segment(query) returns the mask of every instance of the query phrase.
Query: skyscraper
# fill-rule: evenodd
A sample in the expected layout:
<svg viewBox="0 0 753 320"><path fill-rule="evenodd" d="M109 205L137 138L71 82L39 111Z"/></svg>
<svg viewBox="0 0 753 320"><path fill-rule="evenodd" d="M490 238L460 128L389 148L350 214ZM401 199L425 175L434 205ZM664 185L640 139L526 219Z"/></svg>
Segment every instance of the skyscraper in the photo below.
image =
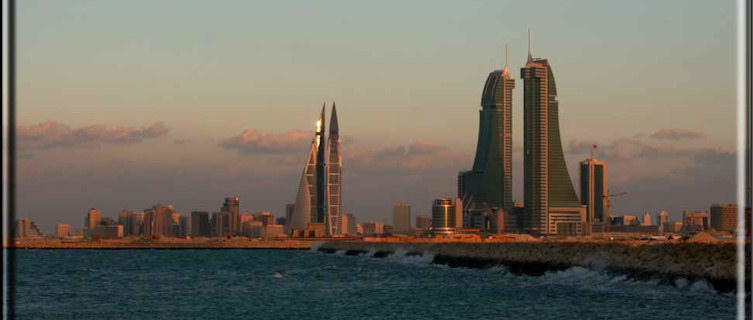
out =
<svg viewBox="0 0 753 320"><path fill-rule="evenodd" d="M339 227L339 216L341 212L341 171L342 165L340 151L339 129L333 103L332 121L333 125L330 131L330 144L324 136L325 126L325 106L323 106L319 119L316 124L316 131L310 147L297 192L296 201L292 208L292 216L286 221L285 232L290 233L293 229L304 230L310 222L325 225L325 231L328 235L337 234ZM334 181L328 182L331 178Z"/></svg>
<svg viewBox="0 0 753 320"><path fill-rule="evenodd" d="M326 127L325 110L325 106L323 104L316 134L316 146L317 144L316 161L316 210L311 222L320 223L325 223L325 228L328 228L329 221L327 221L327 188L326 190L327 180L326 146L325 131Z"/></svg>
<svg viewBox="0 0 753 320"><path fill-rule="evenodd" d="M337 116L335 103L333 102L332 110L330 120L329 136L327 140L327 170L328 174L327 179L327 209L328 231L330 235L342 234L340 229L341 225L340 221L342 199L341 198L341 190L342 178L341 180L342 162L340 149L339 126Z"/></svg>
<svg viewBox="0 0 753 320"><path fill-rule="evenodd" d="M57 224L56 227L56 233L57 237L62 238L68 237L70 234L70 225L68 224Z"/></svg>
<svg viewBox="0 0 753 320"><path fill-rule="evenodd" d="M608 189L607 188L607 164L592 157L580 162L580 196L581 204L586 206L586 222L590 232L606 232L605 228L610 220L610 215L607 204Z"/></svg>
<svg viewBox="0 0 753 320"><path fill-rule="evenodd" d="M93 230L100 224L101 218L101 214L99 210L95 208L91 208L88 212L85 221L86 219L86 226L89 230Z"/></svg>
<svg viewBox="0 0 753 320"><path fill-rule="evenodd" d="M208 212L197 211L193 211L191 214L191 221L190 232L191 236L196 237L210 237L212 233L210 221Z"/></svg>
<svg viewBox="0 0 753 320"><path fill-rule="evenodd" d="M728 203L724 204L713 204L710 208L710 213L711 227L714 229L719 231L736 232L737 224L737 217L738 205L734 203Z"/></svg>
<svg viewBox="0 0 753 320"><path fill-rule="evenodd" d="M125 210L118 213L118 223L122 225L123 225L123 230L124 236L128 236L131 235L132 227L132 217L133 213Z"/></svg>
<svg viewBox="0 0 753 320"><path fill-rule="evenodd" d="M233 196L225 198L223 205L220 212L227 212L228 214L229 234L232 236L239 235L240 231L239 208L239 196Z"/></svg>
<svg viewBox="0 0 753 320"><path fill-rule="evenodd" d="M481 105L477 146L474 163L472 170L460 172L458 178L458 197L462 199L469 227L483 227L474 225L473 221L479 221L473 217L482 215L485 208L493 207L502 208L509 211L512 206L512 91L515 86L515 80L510 77L506 55L504 69L492 71L487 78L481 97Z"/></svg>
<svg viewBox="0 0 753 320"><path fill-rule="evenodd" d="M409 203L405 202L397 202L393 207L393 232L399 234L409 234L411 230L411 224L410 226L411 216L411 208Z"/></svg>
<svg viewBox="0 0 753 320"><path fill-rule="evenodd" d="M532 57L530 47L530 29L529 31L529 48L527 63L521 70L521 75L524 85L524 198L525 214L524 221L527 232L537 235L569 235L580 234L585 217L585 208L581 206L568 173L560 138L558 101L555 79L548 60Z"/></svg>

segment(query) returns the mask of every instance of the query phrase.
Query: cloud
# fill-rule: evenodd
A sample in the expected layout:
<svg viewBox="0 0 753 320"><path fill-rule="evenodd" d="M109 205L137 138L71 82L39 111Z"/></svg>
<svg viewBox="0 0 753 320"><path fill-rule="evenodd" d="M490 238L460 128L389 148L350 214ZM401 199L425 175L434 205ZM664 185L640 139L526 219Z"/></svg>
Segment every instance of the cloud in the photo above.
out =
<svg viewBox="0 0 753 320"><path fill-rule="evenodd" d="M410 157L435 154L441 151L447 150L447 147L441 146L432 141L417 141L410 144L407 148L404 146L400 146L384 149L377 151L373 154L375 158L383 160L394 157Z"/></svg>
<svg viewBox="0 0 753 320"><path fill-rule="evenodd" d="M631 137L622 138L609 142L601 142L593 140L571 140L567 152L571 154L588 154L593 150L596 157L601 159L615 162L622 161L631 161L639 159L653 160L671 158L692 156L701 152L706 152L714 149L714 148L695 145L685 145L673 143L669 144L646 139L641 134L637 134ZM597 148L593 149L594 144Z"/></svg>
<svg viewBox="0 0 753 320"><path fill-rule="evenodd" d="M248 129L239 135L224 140L220 142L220 146L229 150L235 150L239 153L246 155L257 154L276 154L280 155L303 150L311 142L312 136L312 132L301 130L293 130L280 134L259 132L257 129Z"/></svg>
<svg viewBox="0 0 753 320"><path fill-rule="evenodd" d="M661 129L656 132L650 135L651 138L658 139L671 140L694 139L705 138L707 134L700 132L691 130L683 129Z"/></svg>
<svg viewBox="0 0 753 320"><path fill-rule="evenodd" d="M61 147L72 147L98 145L107 143L116 144L130 144L139 143L145 140L157 138L167 135L170 129L162 122L158 122L146 127L137 128L121 126L113 128L109 128L102 125L95 125L77 128L71 128L70 126L54 121L48 121L37 125L19 126L17 129L17 138L19 149L23 150L34 149L49 149Z"/></svg>

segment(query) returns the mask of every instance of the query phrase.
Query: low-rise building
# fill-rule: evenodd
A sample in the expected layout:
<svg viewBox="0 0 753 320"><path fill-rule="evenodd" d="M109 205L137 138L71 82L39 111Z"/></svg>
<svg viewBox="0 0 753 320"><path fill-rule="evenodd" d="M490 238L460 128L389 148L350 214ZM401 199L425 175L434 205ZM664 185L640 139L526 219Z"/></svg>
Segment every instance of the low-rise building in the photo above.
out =
<svg viewBox="0 0 753 320"><path fill-rule="evenodd" d="M58 238L65 238L70 236L70 225L68 224L57 224L56 227L56 234Z"/></svg>
<svg viewBox="0 0 753 320"><path fill-rule="evenodd" d="M362 234L365 236L374 236L383 235L384 233L384 224L381 222L375 222L371 221L362 224L362 228L363 228Z"/></svg>

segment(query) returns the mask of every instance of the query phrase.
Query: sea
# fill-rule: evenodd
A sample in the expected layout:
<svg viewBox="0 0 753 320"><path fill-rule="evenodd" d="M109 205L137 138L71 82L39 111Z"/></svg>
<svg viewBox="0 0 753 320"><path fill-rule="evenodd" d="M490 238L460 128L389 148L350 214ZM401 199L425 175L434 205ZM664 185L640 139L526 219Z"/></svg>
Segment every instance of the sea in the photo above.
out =
<svg viewBox="0 0 753 320"><path fill-rule="evenodd" d="M12 312L15 319L433 319L662 319L735 319L735 294L715 292L708 283L679 280L672 284L632 279L624 275L611 275L576 267L539 276L511 275L502 267L483 269L453 268L432 263L432 255L410 256L395 254L379 259L371 253L351 257L340 251L332 254L309 250L49 250L11 250L16 260L13 284Z"/></svg>

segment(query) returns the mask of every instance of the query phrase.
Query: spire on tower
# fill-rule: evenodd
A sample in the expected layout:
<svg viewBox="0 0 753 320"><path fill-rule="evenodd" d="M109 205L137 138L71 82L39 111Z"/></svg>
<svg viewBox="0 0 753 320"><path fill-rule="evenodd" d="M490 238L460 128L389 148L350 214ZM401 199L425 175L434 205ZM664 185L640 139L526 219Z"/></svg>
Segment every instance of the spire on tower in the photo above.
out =
<svg viewBox="0 0 753 320"><path fill-rule="evenodd" d="M333 103L330 120L330 136L331 138L333 134L337 135L339 130L335 103L333 100Z"/></svg>
<svg viewBox="0 0 753 320"><path fill-rule="evenodd" d="M528 53L527 64L532 62L533 60L531 52L531 29L532 28L528 27Z"/></svg>
<svg viewBox="0 0 753 320"><path fill-rule="evenodd" d="M505 46L505 65L502 73L503 77L508 78L509 78L508 61L508 45L506 41Z"/></svg>

